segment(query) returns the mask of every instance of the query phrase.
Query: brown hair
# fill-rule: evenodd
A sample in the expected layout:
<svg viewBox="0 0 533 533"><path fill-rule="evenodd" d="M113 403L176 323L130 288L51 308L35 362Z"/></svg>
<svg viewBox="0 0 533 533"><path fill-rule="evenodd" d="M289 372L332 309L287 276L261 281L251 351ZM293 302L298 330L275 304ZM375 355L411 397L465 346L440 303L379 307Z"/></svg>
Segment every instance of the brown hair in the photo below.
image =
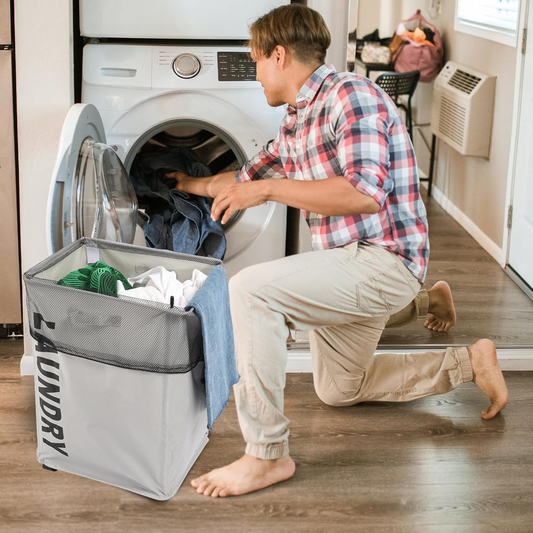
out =
<svg viewBox="0 0 533 533"><path fill-rule="evenodd" d="M249 44L253 51L269 58L277 45L283 46L299 61L309 66L324 63L327 49L331 42L331 35L324 20L320 14L312 9L298 4L283 5L272 10L255 21L250 28L251 37Z"/></svg>

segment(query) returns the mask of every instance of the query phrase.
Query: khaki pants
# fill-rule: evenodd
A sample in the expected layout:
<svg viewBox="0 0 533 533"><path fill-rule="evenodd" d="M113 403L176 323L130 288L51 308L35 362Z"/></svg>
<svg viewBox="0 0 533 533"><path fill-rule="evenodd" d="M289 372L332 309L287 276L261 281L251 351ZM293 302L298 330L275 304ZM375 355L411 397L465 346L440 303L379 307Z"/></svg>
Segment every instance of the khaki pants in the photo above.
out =
<svg viewBox="0 0 533 533"><path fill-rule="evenodd" d="M286 342L290 329L309 331L315 390L321 400L331 406L348 406L367 401L409 401L426 396L445 393L454 389L462 382L472 381L472 369L466 348L449 348L445 351L420 354L373 354L385 326L398 326L427 314L428 297L418 281L396 255L376 246L351 243L343 247L300 254L246 268L230 279L230 301L235 337L237 364L241 379L234 389L239 421L246 444L246 453L262 459L280 458L288 453L289 421L283 414L284 395L287 355Z"/></svg>

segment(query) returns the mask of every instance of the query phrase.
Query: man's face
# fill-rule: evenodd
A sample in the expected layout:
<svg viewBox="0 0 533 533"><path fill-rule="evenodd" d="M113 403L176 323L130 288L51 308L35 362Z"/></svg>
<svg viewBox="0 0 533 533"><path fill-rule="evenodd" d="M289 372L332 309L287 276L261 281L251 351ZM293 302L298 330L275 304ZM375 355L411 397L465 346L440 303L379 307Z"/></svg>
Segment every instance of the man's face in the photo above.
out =
<svg viewBox="0 0 533 533"><path fill-rule="evenodd" d="M284 95L286 84L283 75L283 70L280 66L279 57L275 50L268 59L265 55L257 53L252 49L251 56L256 64L256 79L260 82L264 89L265 96L269 105L273 107L281 106L286 103Z"/></svg>

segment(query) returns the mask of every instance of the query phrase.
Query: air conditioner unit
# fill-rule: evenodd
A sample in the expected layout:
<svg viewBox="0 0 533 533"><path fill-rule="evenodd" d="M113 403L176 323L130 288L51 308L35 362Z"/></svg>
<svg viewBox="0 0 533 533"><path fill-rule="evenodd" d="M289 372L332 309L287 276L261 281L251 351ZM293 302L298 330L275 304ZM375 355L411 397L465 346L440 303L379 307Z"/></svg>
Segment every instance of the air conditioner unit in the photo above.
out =
<svg viewBox="0 0 533 533"><path fill-rule="evenodd" d="M448 61L435 80L431 127L431 132L444 141L463 155L472 156L489 157L491 135L494 107L496 78L466 66L450 61Z"/></svg>

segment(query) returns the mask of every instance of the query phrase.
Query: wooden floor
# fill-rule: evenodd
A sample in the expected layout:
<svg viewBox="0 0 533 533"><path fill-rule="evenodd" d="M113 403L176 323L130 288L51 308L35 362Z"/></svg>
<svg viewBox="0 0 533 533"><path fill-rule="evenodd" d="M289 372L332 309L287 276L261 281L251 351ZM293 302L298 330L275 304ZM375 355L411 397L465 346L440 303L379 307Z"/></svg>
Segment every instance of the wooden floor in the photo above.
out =
<svg viewBox="0 0 533 533"><path fill-rule="evenodd" d="M242 497L215 500L197 495L189 485L191 478L238 458L244 449L233 399L215 426L211 439L175 497L166 502L156 502L120 489L70 474L42 470L36 459L36 444L33 378L18 376L19 356L0 356L0 532L38 533L236 532L301 532L516 533L533 531L533 373L521 372L506 373L510 395L510 405L492 421L481 420L480 413L487 404L484 394L470 382L445 395L434 396L407 403L367 403L344 409L326 407L315 395L310 374L289 374L286 391L286 414L291 420L291 452L298 466L294 477L285 483ZM0 345L5 353L10 349L5 340Z"/></svg>
<svg viewBox="0 0 533 533"><path fill-rule="evenodd" d="M291 420L291 452L298 466L294 478L282 484L244 497L213 500L197 495L188 484L193 477L238 458L244 449L233 400L216 424L209 443L176 496L167 502L157 502L107 485L65 473L44 471L36 460L35 414L32 377L20 378L19 368L22 340L0 339L0 529L1 533L140 532L299 532L512 533L533 532L533 373L519 372L505 373L511 397L508 407L492 421L481 420L480 413L487 404L486 396L471 383L464 384L452 392L407 403L368 403L344 409L328 408L317 399L309 373L288 375L286 393L286 414ZM449 334L429 332L420 323L386 331L381 345L466 344L487 336L501 346L530 346L533 304L473 239L432 201L428 202L432 250L427 285L444 278L452 285L460 323Z"/></svg>
<svg viewBox="0 0 533 533"><path fill-rule="evenodd" d="M386 329L380 342L380 348L391 345L400 346L427 345L460 345L471 344L481 338L490 338L499 347L533 347L532 325L533 321L533 303L525 294L505 273L493 258L455 221L432 199L425 196L424 200L427 206L430 235L430 258L425 286L430 287L437 281L443 279L449 283L452 289L457 311L458 323L449 333L441 333L428 330L422 326L423 321L415 322L400 328Z"/></svg>

